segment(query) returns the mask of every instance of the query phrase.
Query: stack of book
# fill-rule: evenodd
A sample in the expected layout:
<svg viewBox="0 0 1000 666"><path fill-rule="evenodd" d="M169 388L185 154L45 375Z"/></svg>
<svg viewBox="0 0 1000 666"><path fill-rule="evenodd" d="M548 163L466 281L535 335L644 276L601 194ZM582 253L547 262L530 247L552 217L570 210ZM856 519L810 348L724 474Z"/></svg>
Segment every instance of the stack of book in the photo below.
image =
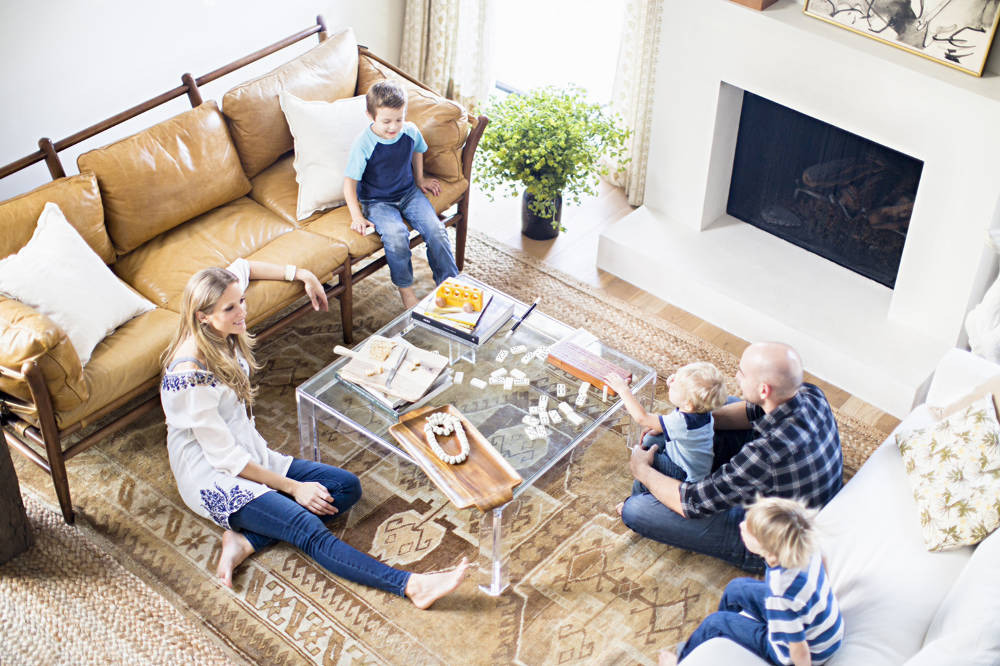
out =
<svg viewBox="0 0 1000 666"><path fill-rule="evenodd" d="M433 291L423 298L413 310L411 314L412 319L418 323L463 341L478 345L483 344L509 320L513 312L513 301L499 293L463 280L459 278L452 278L447 282L467 284L483 291L482 304L481 309L469 312L458 306L449 306L439 307L436 303L437 291Z"/></svg>

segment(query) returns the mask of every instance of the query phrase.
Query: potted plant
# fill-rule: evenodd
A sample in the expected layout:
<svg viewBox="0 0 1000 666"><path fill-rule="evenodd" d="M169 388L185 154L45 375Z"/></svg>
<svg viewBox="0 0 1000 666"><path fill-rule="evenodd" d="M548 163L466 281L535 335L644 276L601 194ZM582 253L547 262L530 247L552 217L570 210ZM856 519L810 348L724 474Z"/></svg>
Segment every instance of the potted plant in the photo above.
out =
<svg viewBox="0 0 1000 666"><path fill-rule="evenodd" d="M522 187L522 233L530 238L541 240L554 238L565 229L560 222L563 196L578 204L582 194L595 195L599 176L610 172L603 157L607 156L622 171L629 160L625 156L626 142L630 132L623 125L621 118L598 104L587 101L581 88L573 86L562 88L548 86L521 94L514 93L502 98L493 98L485 112L491 118L477 151L476 181L492 201L497 190L512 196Z"/></svg>

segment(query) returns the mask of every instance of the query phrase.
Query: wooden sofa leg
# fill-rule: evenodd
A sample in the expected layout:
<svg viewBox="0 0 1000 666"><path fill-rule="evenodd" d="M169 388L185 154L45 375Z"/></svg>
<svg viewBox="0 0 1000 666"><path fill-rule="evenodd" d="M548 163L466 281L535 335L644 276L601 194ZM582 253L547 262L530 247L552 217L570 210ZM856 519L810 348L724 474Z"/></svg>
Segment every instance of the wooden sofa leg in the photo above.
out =
<svg viewBox="0 0 1000 666"><path fill-rule="evenodd" d="M72 524L74 519L64 455L50 397L40 369L32 360L22 365L22 373L25 377L37 408L40 428L45 445L49 470L64 519L67 524Z"/></svg>
<svg viewBox="0 0 1000 666"><path fill-rule="evenodd" d="M461 272L464 268L464 263L468 223L468 204L469 194L467 191L458 207L459 220L455 223L456 237L455 259L457 267Z"/></svg>
<svg viewBox="0 0 1000 666"><path fill-rule="evenodd" d="M343 290L339 297L343 337L344 344L349 345L353 343L353 288L350 256L348 257L343 264L340 276L340 281L343 286Z"/></svg>

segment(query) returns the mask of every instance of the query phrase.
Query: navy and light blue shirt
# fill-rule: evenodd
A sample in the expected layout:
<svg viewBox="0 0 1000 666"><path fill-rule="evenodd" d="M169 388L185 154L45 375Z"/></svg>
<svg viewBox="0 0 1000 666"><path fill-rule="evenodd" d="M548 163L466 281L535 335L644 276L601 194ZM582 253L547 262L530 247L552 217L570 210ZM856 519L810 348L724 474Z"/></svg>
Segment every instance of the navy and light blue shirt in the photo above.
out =
<svg viewBox="0 0 1000 666"><path fill-rule="evenodd" d="M410 122L404 122L402 131L393 139L385 139L375 134L370 125L358 137L352 145L345 174L348 178L358 181L358 199L364 201L376 200L383 201L397 201L414 186L412 158L414 152L421 153L427 151L427 145L416 125Z"/></svg>
<svg viewBox="0 0 1000 666"><path fill-rule="evenodd" d="M791 643L807 642L813 664L821 664L828 660L840 646L844 633L843 620L819 552L813 554L806 569L786 569L782 567L768 567L765 576L769 592L765 602L765 612L768 634L768 646L772 656L781 664L792 664L789 647Z"/></svg>
<svg viewBox="0 0 1000 666"><path fill-rule="evenodd" d="M659 423L666 440L663 451L670 459L687 473L686 481L692 482L700 480L710 473L714 457L713 443L714 435L714 423L711 413L687 413L677 409L666 416L659 415Z"/></svg>

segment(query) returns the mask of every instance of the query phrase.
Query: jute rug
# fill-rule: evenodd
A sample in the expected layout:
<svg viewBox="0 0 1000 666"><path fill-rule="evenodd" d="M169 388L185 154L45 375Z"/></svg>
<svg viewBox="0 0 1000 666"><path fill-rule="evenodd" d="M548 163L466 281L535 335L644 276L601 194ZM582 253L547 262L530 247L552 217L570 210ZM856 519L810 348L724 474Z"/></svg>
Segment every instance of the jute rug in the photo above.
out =
<svg viewBox="0 0 1000 666"><path fill-rule="evenodd" d="M497 599L476 590L477 575L429 611L417 611L407 601L337 579L291 547L276 546L255 555L237 571L233 592L219 587L212 580L222 531L188 511L177 494L167 460L162 416L154 414L68 463L80 529L167 599L198 628L189 646L210 661L218 654L255 663L532 664L654 663L657 650L681 640L715 607L724 585L740 572L717 561L636 537L621 524L613 510L631 486L622 434L625 418L615 420L542 478L508 510L509 572L514 585ZM321 432L322 458L361 476L365 497L331 527L340 538L392 564L422 573L450 568L464 556L477 559L481 515L475 510L455 510L416 467L383 458L332 431ZM525 301L542 294L545 312L576 326L583 326L666 374L694 359L710 360L732 377L738 359L664 322L646 320L638 309L608 298L520 253L477 234L469 240L466 272ZM336 314L311 317L257 348L265 367L257 376L262 388L255 411L258 426L273 448L298 455L294 388L328 363L340 333ZM382 274L359 283L355 290L356 336L361 340L401 310L396 291ZM886 435L853 419L838 417L848 468L855 470ZM24 492L54 505L50 479L18 456L13 456ZM141 614L145 604L135 592L123 588L118 611ZM416 261L419 288L426 291L432 284L425 262ZM80 616L81 626L101 619ZM0 652L0 662L16 656ZM86 588L86 576L73 582Z"/></svg>

